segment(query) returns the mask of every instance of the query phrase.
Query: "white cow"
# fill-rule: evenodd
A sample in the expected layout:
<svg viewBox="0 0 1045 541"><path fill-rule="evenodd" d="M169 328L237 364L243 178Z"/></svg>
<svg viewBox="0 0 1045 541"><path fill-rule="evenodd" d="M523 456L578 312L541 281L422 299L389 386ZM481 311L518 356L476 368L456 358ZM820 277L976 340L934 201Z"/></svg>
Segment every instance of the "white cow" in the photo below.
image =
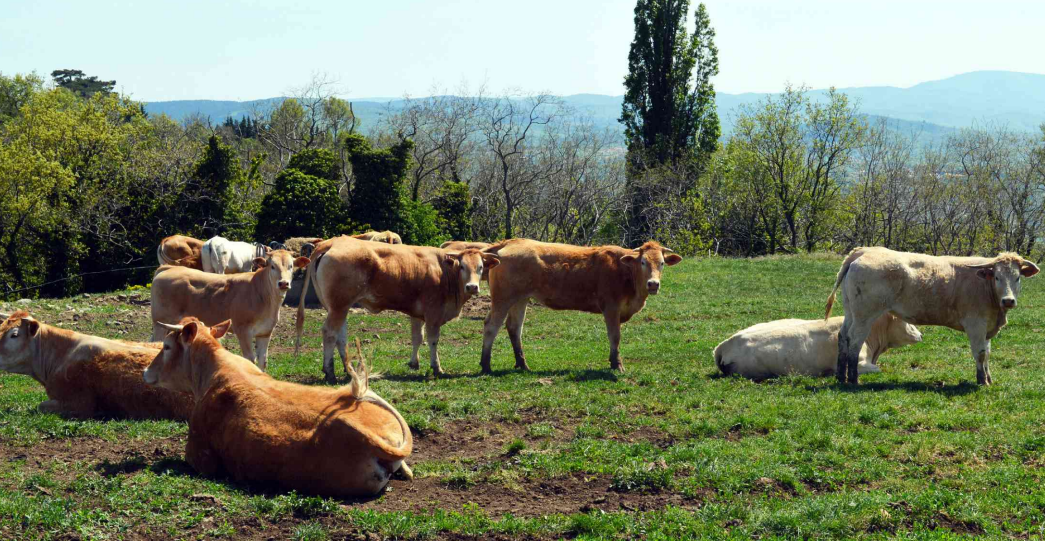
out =
<svg viewBox="0 0 1045 541"><path fill-rule="evenodd" d="M717 346L714 353L716 365L725 375L735 374L754 379L762 379L790 374L816 376L825 376L834 373L836 367L838 334L843 322L843 316L826 320L787 319L758 324L738 332ZM858 369L861 374L879 372L876 359L889 349L920 342L923 337L917 328L889 314L885 314L876 321L860 354Z"/></svg>
<svg viewBox="0 0 1045 541"><path fill-rule="evenodd" d="M246 242L230 241L223 237L215 236L204 243L201 251L203 271L219 274L233 274L253 271L253 260L258 257L265 257L271 250L267 247Z"/></svg>

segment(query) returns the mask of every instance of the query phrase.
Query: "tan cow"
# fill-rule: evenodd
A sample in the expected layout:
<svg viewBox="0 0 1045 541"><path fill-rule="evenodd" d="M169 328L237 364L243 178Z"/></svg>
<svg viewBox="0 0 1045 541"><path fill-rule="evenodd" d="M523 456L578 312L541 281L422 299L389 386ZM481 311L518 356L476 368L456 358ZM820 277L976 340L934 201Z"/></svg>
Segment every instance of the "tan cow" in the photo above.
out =
<svg viewBox="0 0 1045 541"><path fill-rule="evenodd" d="M39 404L40 411L78 418L107 417L138 419L162 419L187 420L192 407L191 395L147 387L141 380L141 373L159 353L161 345L121 342L78 333L44 324L34 319L24 310L5 317L0 326L0 370L29 376L43 385L49 399Z"/></svg>
<svg viewBox="0 0 1045 541"><path fill-rule="evenodd" d="M346 236L321 242L317 247L307 271L304 288L313 280L318 298L328 312L323 328L324 365L323 370L328 381L334 381L333 352L335 344L344 362L346 358L346 318L349 308L358 303L372 312L395 310L411 316L413 350L409 366L418 369L418 351L426 333L430 352L430 364L434 374L442 374L437 349L441 326L458 317L465 302L479 291L479 279L485 267L494 268L498 263L498 257L471 249L458 253L450 253L438 248L363 242ZM304 301L302 297L297 314L297 336L295 352L299 349L304 316Z"/></svg>
<svg viewBox="0 0 1045 541"><path fill-rule="evenodd" d="M841 383L858 384L858 361L859 353L874 321L884 313L891 313L912 324L944 326L967 333L972 355L977 364L977 382L983 386L993 383L989 369L990 341L1007 322L1007 312L1016 306L1023 276L1029 277L1038 273L1038 267L1014 253L1003 253L994 258L972 257L941 257L893 251L882 247L865 247L853 250L845 260L837 276L835 287L828 299L825 318L830 316L836 293L841 288L845 314L844 322L840 332L836 376Z"/></svg>
<svg viewBox="0 0 1045 541"><path fill-rule="evenodd" d="M349 367L353 378L350 386L336 389L309 386L275 380L245 359L226 351L218 341L232 323L228 320L209 329L193 317L177 325L164 325L172 330L164 339L163 352L144 373L144 382L174 391L189 391L196 402L189 420L186 460L203 476L229 475L238 482L274 483L287 490L334 497L372 496L384 489L393 474L400 469L407 478L413 477L405 460L412 452L412 435L402 415L368 387L368 374L360 355L361 374Z"/></svg>
<svg viewBox="0 0 1045 541"><path fill-rule="evenodd" d="M352 238L376 242L381 242L389 244L402 244L401 236L391 231L387 231L379 232L371 230L361 234L352 235Z"/></svg>
<svg viewBox="0 0 1045 541"><path fill-rule="evenodd" d="M262 370L266 370L268 341L279 319L279 309L287 292L290 288L293 268L306 266L310 259L302 257L295 259L285 250L272 251L264 258L256 258L253 263L261 268L254 272L221 275L177 267L164 266L159 268L153 278L151 294L151 309L153 325L153 340L161 340L167 331L160 323L178 321L187 316L197 317L206 324L215 324L230 318L244 357L255 360L255 342L257 363Z"/></svg>
<svg viewBox="0 0 1045 541"><path fill-rule="evenodd" d="M322 241L322 239L311 237L294 237L285 240L283 243L287 250L291 252L295 256L304 256L308 257L310 253L305 253L306 245L311 245L312 248L308 248L309 252L317 243Z"/></svg>
<svg viewBox="0 0 1045 541"><path fill-rule="evenodd" d="M836 369L838 332L843 323L843 316L827 320L787 319L758 324L738 332L718 345L713 352L716 365L725 375L735 374L754 379L762 379L791 374L814 376L833 375ZM860 374L879 372L877 361L879 356L890 349L920 342L922 337L917 328L887 313L876 321L860 353L858 368Z"/></svg>
<svg viewBox="0 0 1045 541"><path fill-rule="evenodd" d="M201 252L204 242L191 237L180 235L173 235L165 238L161 241L157 249L157 256L159 265L176 265L202 270L202 263Z"/></svg>
<svg viewBox="0 0 1045 541"><path fill-rule="evenodd" d="M492 346L502 323L506 326L516 359L516 368L528 370L521 344L521 337L527 304L532 297L546 307L557 310L574 310L603 314L610 343L610 364L612 369L623 371L624 367L619 358L620 326L644 307L647 296L659 293L661 273L664 265L676 265L682 258L652 240L632 251L616 246L586 247L540 242L527 239L512 239L492 245L483 253L496 253L502 263L490 271L491 311L485 321L481 368L484 373L491 373L490 359Z"/></svg>

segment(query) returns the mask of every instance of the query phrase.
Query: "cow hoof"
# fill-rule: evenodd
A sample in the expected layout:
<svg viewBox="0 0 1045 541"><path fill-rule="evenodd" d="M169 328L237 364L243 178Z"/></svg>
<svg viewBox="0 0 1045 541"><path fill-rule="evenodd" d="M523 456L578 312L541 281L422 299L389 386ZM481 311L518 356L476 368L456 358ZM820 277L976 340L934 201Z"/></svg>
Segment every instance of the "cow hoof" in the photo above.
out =
<svg viewBox="0 0 1045 541"><path fill-rule="evenodd" d="M419 370L419 364L415 362L408 362L408 367L413 370Z"/></svg>
<svg viewBox="0 0 1045 541"><path fill-rule="evenodd" d="M330 384L336 384L337 382L336 378L333 374L327 373L325 373L324 378L325 383Z"/></svg>
<svg viewBox="0 0 1045 541"><path fill-rule="evenodd" d="M440 369L433 369L432 373L434 377L438 378L441 377L446 376L446 373Z"/></svg>
<svg viewBox="0 0 1045 541"><path fill-rule="evenodd" d="M490 375L492 374L492 370L490 366L482 366L481 369L480 373L484 375Z"/></svg>
<svg viewBox="0 0 1045 541"><path fill-rule="evenodd" d="M515 367L516 369L524 371L530 371L530 369L525 360L521 361L517 361Z"/></svg>
<svg viewBox="0 0 1045 541"><path fill-rule="evenodd" d="M622 364L618 363L612 363L611 366L611 370L622 373L626 372Z"/></svg>

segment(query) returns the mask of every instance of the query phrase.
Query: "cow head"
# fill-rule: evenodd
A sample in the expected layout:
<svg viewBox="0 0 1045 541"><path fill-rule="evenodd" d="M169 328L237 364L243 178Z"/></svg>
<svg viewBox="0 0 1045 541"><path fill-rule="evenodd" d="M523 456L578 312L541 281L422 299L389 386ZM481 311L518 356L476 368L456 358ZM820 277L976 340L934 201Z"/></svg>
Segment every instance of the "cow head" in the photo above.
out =
<svg viewBox="0 0 1045 541"><path fill-rule="evenodd" d="M992 262L972 266L977 270L977 275L991 284L1002 309L1007 310L1017 307L1017 297L1021 290L1021 277L1032 277L1039 272L1039 268L1033 263L1025 260L1017 254L1010 252L999 254Z"/></svg>
<svg viewBox="0 0 1045 541"><path fill-rule="evenodd" d="M0 370L23 375L32 375L32 343L40 329L40 323L34 319L26 311L18 311L4 319L0 326Z"/></svg>
<svg viewBox="0 0 1045 541"><path fill-rule="evenodd" d="M385 242L392 244L402 244L401 237L397 234L391 231L384 231L385 238Z"/></svg>
<svg viewBox="0 0 1045 541"><path fill-rule="evenodd" d="M231 326L231 319L208 328L197 319L192 317L183 319L181 324L174 325L163 323L157 323L169 331L163 341L162 349L150 365L144 372L143 377L146 384L158 386L165 389L181 392L192 392L192 364L193 360L190 351L193 342L207 336L218 339L224 336Z"/></svg>
<svg viewBox="0 0 1045 541"><path fill-rule="evenodd" d="M263 278L267 280L283 294L290 289L294 269L306 266L311 261L306 257L294 258L291 253L285 250L273 250L264 258L259 257L254 259L253 264L258 267L257 273L265 273Z"/></svg>
<svg viewBox="0 0 1045 541"><path fill-rule="evenodd" d="M918 343L922 341L922 334L915 326L891 314L886 313L885 317L890 318L886 330L886 344L888 348L898 348L904 346Z"/></svg>
<svg viewBox="0 0 1045 541"><path fill-rule="evenodd" d="M676 254L671 250L660 245L654 241L648 241L640 247L632 252L621 257L619 261L631 269L637 284L645 283L649 294L654 295L659 294L661 273L665 265L672 266L682 261L682 257Z"/></svg>
<svg viewBox="0 0 1045 541"><path fill-rule="evenodd" d="M469 249L461 252L448 252L445 257L445 264L450 268L451 272L455 271L459 272L460 280L465 292L470 295L479 294L479 283L484 271L496 267L500 262L499 258L494 254L485 253L474 249Z"/></svg>

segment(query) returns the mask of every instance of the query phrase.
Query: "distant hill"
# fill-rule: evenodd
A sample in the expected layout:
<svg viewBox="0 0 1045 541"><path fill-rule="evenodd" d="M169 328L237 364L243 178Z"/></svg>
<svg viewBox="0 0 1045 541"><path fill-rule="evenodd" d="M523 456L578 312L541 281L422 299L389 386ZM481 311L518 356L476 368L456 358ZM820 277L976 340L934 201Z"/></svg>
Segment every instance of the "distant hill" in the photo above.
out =
<svg viewBox="0 0 1045 541"><path fill-rule="evenodd" d="M905 131L921 131L929 140L944 136L958 128L987 123L1005 125L1018 130L1036 130L1045 120L1045 75L1000 71L976 71L937 81L926 82L907 88L885 87L860 87L839 89L859 102L861 111L871 120L882 116L895 121L896 128ZM198 100L155 102L146 104L146 111L151 114L165 114L179 120L197 113L219 122L229 115L237 118L250 113L254 106L271 107L284 98L271 98L246 102ZM567 103L589 114L599 126L617 127L623 97L592 94L578 94L563 97ZM764 93L719 94L716 99L725 135L730 134L735 111L739 106L752 104L769 95ZM365 98L352 101L356 113L365 128L376 125L385 111L396 108L403 100L382 98ZM809 93L815 98L823 96L827 90L813 90Z"/></svg>

